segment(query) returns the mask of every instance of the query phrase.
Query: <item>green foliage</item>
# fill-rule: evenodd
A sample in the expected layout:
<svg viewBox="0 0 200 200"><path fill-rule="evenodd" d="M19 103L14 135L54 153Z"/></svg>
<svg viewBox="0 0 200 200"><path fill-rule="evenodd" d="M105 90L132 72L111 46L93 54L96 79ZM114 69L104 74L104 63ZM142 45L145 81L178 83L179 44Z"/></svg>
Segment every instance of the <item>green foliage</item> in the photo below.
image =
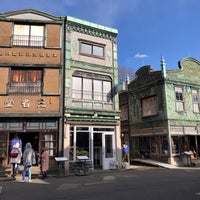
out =
<svg viewBox="0 0 200 200"><path fill-rule="evenodd" d="M77 151L76 154L78 156L88 156L88 151L82 150L84 151Z"/></svg>

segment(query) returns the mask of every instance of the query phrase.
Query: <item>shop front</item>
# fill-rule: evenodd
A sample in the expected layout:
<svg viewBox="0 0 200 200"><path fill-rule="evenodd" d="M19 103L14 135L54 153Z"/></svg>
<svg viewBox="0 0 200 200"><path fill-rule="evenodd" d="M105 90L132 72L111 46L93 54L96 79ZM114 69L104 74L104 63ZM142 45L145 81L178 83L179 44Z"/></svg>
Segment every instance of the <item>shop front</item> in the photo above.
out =
<svg viewBox="0 0 200 200"><path fill-rule="evenodd" d="M1 166L5 167L9 167L10 165L9 159L10 145L10 141L17 135L22 141L22 151L24 151L24 146L25 148L26 143L30 142L36 154L41 151L41 150L44 146L48 147L49 151L50 161L50 168L53 168L55 164L54 158L58 153L59 124L59 120L55 118L53 119L34 119L24 119L8 120L0 122L0 158ZM38 163L35 164L38 165Z"/></svg>
<svg viewBox="0 0 200 200"><path fill-rule="evenodd" d="M110 164L112 161L116 161L116 151L115 131L115 127L109 126L108 127L104 126L81 126L77 125L75 126L71 126L70 129L70 161L74 161L74 163L77 159L77 156L82 155L88 156L89 160L91 161L92 167L93 168L106 169L110 169Z"/></svg>

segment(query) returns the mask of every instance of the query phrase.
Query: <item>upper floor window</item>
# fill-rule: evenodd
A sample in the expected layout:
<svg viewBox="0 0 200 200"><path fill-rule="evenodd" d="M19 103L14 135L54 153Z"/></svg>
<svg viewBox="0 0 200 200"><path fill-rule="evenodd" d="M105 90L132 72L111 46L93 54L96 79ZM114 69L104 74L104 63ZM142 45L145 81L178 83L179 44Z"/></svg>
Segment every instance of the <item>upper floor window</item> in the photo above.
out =
<svg viewBox="0 0 200 200"><path fill-rule="evenodd" d="M142 99L142 108L143 114L142 112L143 117L149 116L157 114L157 105L156 96L151 96L153 97L147 97L149 98Z"/></svg>
<svg viewBox="0 0 200 200"><path fill-rule="evenodd" d="M181 87L175 87L175 91L176 103L176 111L184 111L184 105L183 92L183 88Z"/></svg>
<svg viewBox="0 0 200 200"><path fill-rule="evenodd" d="M15 24L14 27L13 44L13 46L21 46L38 47L43 47L44 45L44 26L40 25L29 25Z"/></svg>
<svg viewBox="0 0 200 200"><path fill-rule="evenodd" d="M8 93L11 94L40 94L42 90L42 70L38 69L37 70L33 69L11 69L10 76L10 81L7 86Z"/></svg>
<svg viewBox="0 0 200 200"><path fill-rule="evenodd" d="M104 58L104 53L105 45L89 42L81 40L80 41L80 54L83 54L89 56Z"/></svg>
<svg viewBox="0 0 200 200"><path fill-rule="evenodd" d="M120 107L121 113L121 120L127 120L128 118L128 105L124 105Z"/></svg>
<svg viewBox="0 0 200 200"><path fill-rule="evenodd" d="M89 78L82 77L78 77L74 76L73 78L72 76L72 98L76 99L89 100L94 100L98 101L111 102L111 83L110 81L102 80L97 80Z"/></svg>
<svg viewBox="0 0 200 200"><path fill-rule="evenodd" d="M192 95L193 107L193 111L197 113L199 113L200 112L199 97L198 90L196 89L192 89Z"/></svg>

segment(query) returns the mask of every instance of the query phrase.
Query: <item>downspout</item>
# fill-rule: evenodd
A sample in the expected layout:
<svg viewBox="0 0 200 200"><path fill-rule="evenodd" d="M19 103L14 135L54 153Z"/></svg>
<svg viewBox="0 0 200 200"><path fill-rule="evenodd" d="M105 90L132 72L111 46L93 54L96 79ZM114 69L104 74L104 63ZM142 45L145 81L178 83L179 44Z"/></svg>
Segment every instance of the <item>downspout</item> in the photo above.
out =
<svg viewBox="0 0 200 200"><path fill-rule="evenodd" d="M163 80L164 90L165 106L166 113L167 125L167 130L168 146L168 163L171 164L172 164L172 150L171 139L170 128L170 124L168 114L168 105L167 98L168 94L167 96L166 81L166 65L163 55L161 58L161 68Z"/></svg>
<svg viewBox="0 0 200 200"><path fill-rule="evenodd" d="M66 30L65 32L66 28L66 17L64 17L63 22L64 23L63 28L63 41L62 45L63 43L62 49L63 47L63 62L62 79L62 98L63 96L62 103L62 156L64 156L64 139L65 131L64 133L65 127L65 62L66 54L65 56L66 52Z"/></svg>

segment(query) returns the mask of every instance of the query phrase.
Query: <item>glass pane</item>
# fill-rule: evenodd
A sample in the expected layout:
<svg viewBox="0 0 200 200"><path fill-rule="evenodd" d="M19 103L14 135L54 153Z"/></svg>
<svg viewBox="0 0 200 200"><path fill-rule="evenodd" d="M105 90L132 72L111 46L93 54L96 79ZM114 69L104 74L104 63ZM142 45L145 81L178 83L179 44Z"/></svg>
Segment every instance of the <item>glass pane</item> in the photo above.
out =
<svg viewBox="0 0 200 200"><path fill-rule="evenodd" d="M78 77L72 77L72 98L74 98L81 99L82 97L82 79Z"/></svg>
<svg viewBox="0 0 200 200"><path fill-rule="evenodd" d="M113 147L112 143L113 143L112 139L112 135L105 135L105 155L106 153L105 157L108 158L113 158Z"/></svg>
<svg viewBox="0 0 200 200"><path fill-rule="evenodd" d="M87 132L79 132L78 134L77 132L76 145L76 156L80 155L81 156L89 156L89 132L85 133Z"/></svg>
<svg viewBox="0 0 200 200"><path fill-rule="evenodd" d="M90 54L91 56L92 52L92 46L88 44L81 43L81 53L88 54Z"/></svg>
<svg viewBox="0 0 200 200"><path fill-rule="evenodd" d="M105 81L103 81L103 100L107 102L111 102L111 82Z"/></svg>
<svg viewBox="0 0 200 200"><path fill-rule="evenodd" d="M13 45L26 46L28 46L29 42L29 32L30 26L28 25L14 25L14 32L13 41Z"/></svg>
<svg viewBox="0 0 200 200"><path fill-rule="evenodd" d="M194 112L197 112L198 114L199 110L199 104L197 103L195 103L193 104Z"/></svg>
<svg viewBox="0 0 200 200"><path fill-rule="evenodd" d="M85 79L84 77L83 82L83 99L92 99L92 79Z"/></svg>
<svg viewBox="0 0 200 200"><path fill-rule="evenodd" d="M74 133L70 133L70 152L69 159L72 160L73 160L74 156Z"/></svg>
<svg viewBox="0 0 200 200"><path fill-rule="evenodd" d="M184 111L184 106L183 102L176 102L176 110L179 111Z"/></svg>
<svg viewBox="0 0 200 200"><path fill-rule="evenodd" d="M14 25L14 35L29 35L29 25Z"/></svg>
<svg viewBox="0 0 200 200"><path fill-rule="evenodd" d="M102 100L102 81L98 80L94 80L94 100Z"/></svg>
<svg viewBox="0 0 200 200"><path fill-rule="evenodd" d="M93 55L94 55L102 57L104 56L104 48L97 46L93 46Z"/></svg>
<svg viewBox="0 0 200 200"><path fill-rule="evenodd" d="M33 36L43 36L44 34L44 27L42 26L31 26L31 31L30 35Z"/></svg>
<svg viewBox="0 0 200 200"><path fill-rule="evenodd" d="M30 41L30 45L33 46L43 46L43 42L44 28L43 26L31 26Z"/></svg>

